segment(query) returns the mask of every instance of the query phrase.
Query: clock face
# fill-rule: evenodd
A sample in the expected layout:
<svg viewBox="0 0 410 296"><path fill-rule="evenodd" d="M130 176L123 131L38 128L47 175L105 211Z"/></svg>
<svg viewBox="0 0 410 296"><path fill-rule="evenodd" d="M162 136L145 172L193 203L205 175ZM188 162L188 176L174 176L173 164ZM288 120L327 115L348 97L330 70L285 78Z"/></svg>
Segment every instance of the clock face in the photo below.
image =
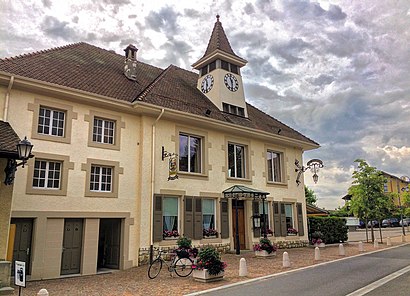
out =
<svg viewBox="0 0 410 296"><path fill-rule="evenodd" d="M225 85L230 91L234 91L233 92L238 90L239 85L238 81L234 75L230 73L229 73L225 75L224 80Z"/></svg>
<svg viewBox="0 0 410 296"><path fill-rule="evenodd" d="M201 89L203 93L207 93L208 92L212 89L214 81L214 79L212 75L208 74L209 75L206 75L201 84Z"/></svg>

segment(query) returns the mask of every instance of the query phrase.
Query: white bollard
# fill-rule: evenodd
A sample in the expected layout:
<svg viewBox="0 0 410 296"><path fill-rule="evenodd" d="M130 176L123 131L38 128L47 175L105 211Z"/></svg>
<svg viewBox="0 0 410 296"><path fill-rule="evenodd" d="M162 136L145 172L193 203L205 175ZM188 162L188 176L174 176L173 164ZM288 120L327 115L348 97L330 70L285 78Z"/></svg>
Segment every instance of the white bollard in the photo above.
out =
<svg viewBox="0 0 410 296"><path fill-rule="evenodd" d="M377 249L378 247L378 242L376 239L374 242L374 248Z"/></svg>
<svg viewBox="0 0 410 296"><path fill-rule="evenodd" d="M391 240L391 238L389 237L387 237L387 246L391 246L392 245Z"/></svg>
<svg viewBox="0 0 410 296"><path fill-rule="evenodd" d="M37 296L49 296L49 292L45 289L41 289L37 294Z"/></svg>
<svg viewBox="0 0 410 296"><path fill-rule="evenodd" d="M291 263L290 265L290 261L289 256L287 252L284 252L283 255L283 267L290 267Z"/></svg>
<svg viewBox="0 0 410 296"><path fill-rule="evenodd" d="M319 247L315 247L315 261L321 260L320 259L320 251Z"/></svg>
<svg viewBox="0 0 410 296"><path fill-rule="evenodd" d="M245 258L241 258L240 260L239 271L239 275L240 277L244 277L247 276L248 272L247 271L247 267L246 260Z"/></svg>
<svg viewBox="0 0 410 296"><path fill-rule="evenodd" d="M345 256L345 250L343 244L339 244L339 256Z"/></svg>
<svg viewBox="0 0 410 296"><path fill-rule="evenodd" d="M363 242L361 241L360 241L358 246L359 252L364 252Z"/></svg>

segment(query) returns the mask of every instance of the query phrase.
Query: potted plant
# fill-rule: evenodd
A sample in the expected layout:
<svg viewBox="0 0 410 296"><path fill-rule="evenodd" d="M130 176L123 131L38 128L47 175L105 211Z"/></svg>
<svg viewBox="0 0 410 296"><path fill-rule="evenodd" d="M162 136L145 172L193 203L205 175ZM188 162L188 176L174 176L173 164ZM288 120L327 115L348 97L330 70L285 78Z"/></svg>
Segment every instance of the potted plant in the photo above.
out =
<svg viewBox="0 0 410 296"><path fill-rule="evenodd" d="M273 232L272 229L266 229L266 235L269 236L273 236ZM264 235L265 230L262 228L261 230L261 234Z"/></svg>
<svg viewBox="0 0 410 296"><path fill-rule="evenodd" d="M197 261L192 267L193 269L193 276L195 280L203 282L208 282L213 281L222 280L224 275L224 271L226 267L226 263L222 261L219 252L214 248L209 246L204 248L199 251Z"/></svg>
<svg viewBox="0 0 410 296"><path fill-rule="evenodd" d="M294 236L296 236L298 232L295 228L288 228L287 231L287 235Z"/></svg>
<svg viewBox="0 0 410 296"><path fill-rule="evenodd" d="M253 246L253 250L255 251L255 256L260 257L264 257L275 256L276 254L277 248L276 244L273 244L269 239L265 238L261 238L259 242Z"/></svg>
<svg viewBox="0 0 410 296"><path fill-rule="evenodd" d="M203 236L206 237L216 237L218 233L216 229L210 228L205 229L204 227L203 232Z"/></svg>
<svg viewBox="0 0 410 296"><path fill-rule="evenodd" d="M323 239L324 237L323 233L319 231L316 231L312 233L311 238L311 243L316 247L325 247L325 244Z"/></svg>
<svg viewBox="0 0 410 296"><path fill-rule="evenodd" d="M190 254L190 253L192 250L192 240L187 237L183 236L178 238L177 243L178 248L175 251L176 255L180 258L189 258Z"/></svg>
<svg viewBox="0 0 410 296"><path fill-rule="evenodd" d="M178 236L179 238L179 234L177 230L164 230L163 233L163 238L166 239L176 239Z"/></svg>

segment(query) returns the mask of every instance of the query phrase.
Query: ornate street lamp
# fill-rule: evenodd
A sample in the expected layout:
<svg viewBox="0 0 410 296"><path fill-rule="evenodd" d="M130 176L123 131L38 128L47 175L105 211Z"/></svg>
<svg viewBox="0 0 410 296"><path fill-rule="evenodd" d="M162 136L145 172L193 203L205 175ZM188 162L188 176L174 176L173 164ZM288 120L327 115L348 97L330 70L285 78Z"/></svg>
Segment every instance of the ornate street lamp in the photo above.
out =
<svg viewBox="0 0 410 296"><path fill-rule="evenodd" d="M31 153L33 146L27 139L27 137L24 138L24 139L20 141L17 145L18 158L22 161L19 163L14 159L9 158L5 170L4 168L5 174L5 179L4 183L5 185L9 185L13 184L15 173L17 169L17 167L21 165L24 169L24 166L27 162L31 155Z"/></svg>
<svg viewBox="0 0 410 296"><path fill-rule="evenodd" d="M317 182L319 177L317 173L318 173L320 169L324 167L323 162L319 159L313 159L307 162L307 163L306 167L302 165L302 167L299 162L296 158L295 160L295 165L296 167L294 171L298 173L296 180L297 185L299 186L300 182L301 184L300 178L302 174L303 173L309 169L310 169L313 174L313 180L316 185Z"/></svg>

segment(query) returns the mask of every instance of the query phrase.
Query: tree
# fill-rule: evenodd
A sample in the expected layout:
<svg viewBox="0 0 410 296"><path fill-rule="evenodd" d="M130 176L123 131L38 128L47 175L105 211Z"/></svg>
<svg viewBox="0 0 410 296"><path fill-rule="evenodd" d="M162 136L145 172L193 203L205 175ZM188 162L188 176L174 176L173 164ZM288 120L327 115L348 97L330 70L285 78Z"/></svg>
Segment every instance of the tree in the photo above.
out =
<svg viewBox="0 0 410 296"><path fill-rule="evenodd" d="M402 194L402 198L401 202L403 210L403 212L404 216L409 217L410 217L410 192L405 192Z"/></svg>
<svg viewBox="0 0 410 296"><path fill-rule="evenodd" d="M310 204L316 206L317 198L315 193L312 189L308 188L305 184L305 196L307 204Z"/></svg>
<svg viewBox="0 0 410 296"><path fill-rule="evenodd" d="M361 219L379 220L379 225L381 225L381 219L387 214L385 213L392 209L392 199L384 193L384 184L386 181L381 171L379 171L374 167L369 166L365 160L361 159L354 160L358 163L358 169L353 172L353 177L354 181L351 183L354 185L349 188L349 192L352 196L351 205L351 210L355 215ZM373 223L371 223L372 242L374 242L374 236Z"/></svg>

